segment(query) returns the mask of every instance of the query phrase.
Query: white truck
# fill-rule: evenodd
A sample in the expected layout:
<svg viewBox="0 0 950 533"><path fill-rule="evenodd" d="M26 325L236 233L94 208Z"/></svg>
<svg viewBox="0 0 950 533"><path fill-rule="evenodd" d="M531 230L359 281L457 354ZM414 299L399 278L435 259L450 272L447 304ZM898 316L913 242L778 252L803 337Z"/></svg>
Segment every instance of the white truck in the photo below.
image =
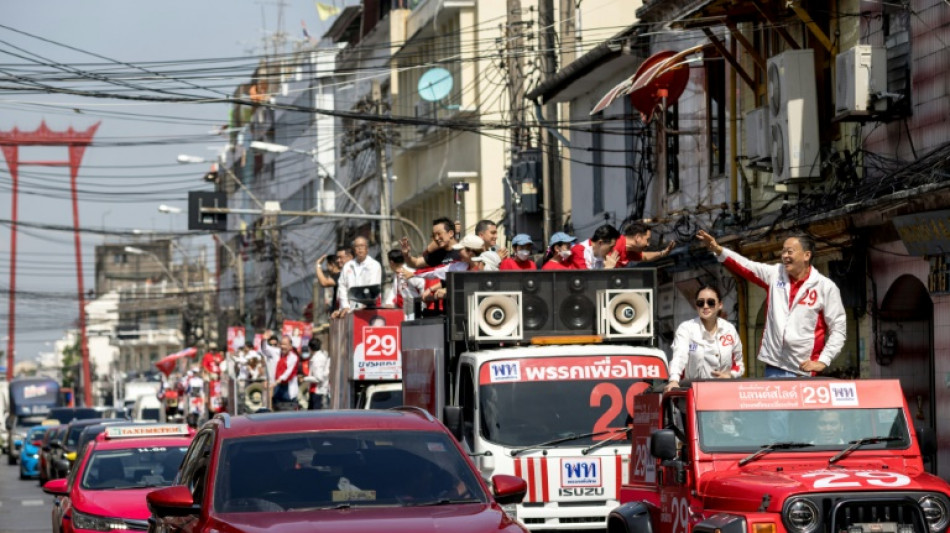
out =
<svg viewBox="0 0 950 533"><path fill-rule="evenodd" d="M402 328L403 383L405 404L422 407L441 419L469 451L483 475L512 474L526 479L529 493L513 512L531 530L604 529L608 513L620 504L619 492L628 475L629 447L628 434L636 396L654 381L668 378L666 355L654 346L654 291L656 274L654 269L626 269L602 271L542 271L449 273L445 315L404 322Z"/></svg>

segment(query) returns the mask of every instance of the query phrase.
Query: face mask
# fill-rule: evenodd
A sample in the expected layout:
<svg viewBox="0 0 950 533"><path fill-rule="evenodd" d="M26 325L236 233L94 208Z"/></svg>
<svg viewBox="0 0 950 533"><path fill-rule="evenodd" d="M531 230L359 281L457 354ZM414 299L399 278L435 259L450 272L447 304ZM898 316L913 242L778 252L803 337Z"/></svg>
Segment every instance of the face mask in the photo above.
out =
<svg viewBox="0 0 950 533"><path fill-rule="evenodd" d="M519 260L524 261L528 259L530 255L530 251L526 250L520 250L516 252L516 256Z"/></svg>
<svg viewBox="0 0 950 533"><path fill-rule="evenodd" d="M572 254L571 250L567 249L569 250L563 250L559 252L560 256L562 259L566 259L570 258Z"/></svg>

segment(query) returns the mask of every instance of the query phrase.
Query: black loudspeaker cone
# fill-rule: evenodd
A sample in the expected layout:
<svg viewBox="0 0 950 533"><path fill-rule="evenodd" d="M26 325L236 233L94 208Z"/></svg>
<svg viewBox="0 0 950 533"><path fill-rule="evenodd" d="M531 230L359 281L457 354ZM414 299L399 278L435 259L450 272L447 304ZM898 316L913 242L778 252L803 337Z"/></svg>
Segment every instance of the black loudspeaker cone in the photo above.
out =
<svg viewBox="0 0 950 533"><path fill-rule="evenodd" d="M524 326L526 330L540 330L545 329L549 315L549 309L547 303L541 298L535 295L522 293L522 298Z"/></svg>
<svg viewBox="0 0 950 533"><path fill-rule="evenodd" d="M590 329L592 327L595 311L594 303L590 299L585 296L579 295L571 295L563 300L558 310L558 315L563 326L569 329L576 330Z"/></svg>

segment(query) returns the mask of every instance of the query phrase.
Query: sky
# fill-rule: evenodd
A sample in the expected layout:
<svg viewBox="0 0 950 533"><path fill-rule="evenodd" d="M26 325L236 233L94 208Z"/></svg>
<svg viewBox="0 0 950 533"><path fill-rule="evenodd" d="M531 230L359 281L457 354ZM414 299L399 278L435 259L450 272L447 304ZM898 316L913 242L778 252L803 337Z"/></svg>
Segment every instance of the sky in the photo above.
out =
<svg viewBox="0 0 950 533"><path fill-rule="evenodd" d="M6 3L0 22L0 131L36 129L43 120L53 130L73 129L83 131L101 121L92 144L84 154L78 178L80 227L128 233L126 237L81 233L85 290L94 288L94 246L107 239L134 238L133 232L171 232L182 235L179 242L193 260L201 247L213 258L210 238L187 237L187 215L160 213L161 203L186 210L188 190L212 190L202 180L207 164L182 165L175 161L180 153L213 159L227 139L215 131L227 124L228 106L213 100L247 81L260 56L274 51L271 37L282 27L289 43L303 41L302 21L312 37L320 37L334 20L321 21L311 0L166 0L159 2L116 0L37 0ZM17 240L16 315L16 361L35 359L38 353L45 352L78 321L77 282L73 233L20 225ZM18 217L23 225L73 226L68 168L29 166L20 169ZM0 159L0 351L7 348L10 260L11 176L5 161ZM69 94L49 94L48 86L122 95L145 94L154 97L203 96L202 103L150 102ZM69 155L63 147L21 147L20 160L67 160ZM155 82L155 73L174 79L162 84ZM38 88L27 91L9 89L29 83ZM87 78L108 75L112 83ZM324 0L325 4L344 5L342 0ZM87 77L85 81L77 79L77 71Z"/></svg>

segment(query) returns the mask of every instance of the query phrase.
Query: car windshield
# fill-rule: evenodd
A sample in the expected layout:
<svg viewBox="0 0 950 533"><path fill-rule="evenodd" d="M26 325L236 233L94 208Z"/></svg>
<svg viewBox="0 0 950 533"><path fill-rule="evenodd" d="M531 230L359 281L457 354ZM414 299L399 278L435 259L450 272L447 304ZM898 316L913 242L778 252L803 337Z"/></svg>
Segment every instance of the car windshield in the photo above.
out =
<svg viewBox="0 0 950 533"><path fill-rule="evenodd" d="M472 467L447 435L436 432L390 431L335 431L331 433L272 435L230 439L223 443L219 463L215 482L213 505L216 512L273 512L320 508L350 508L380 506L407 506L486 503L487 498Z"/></svg>
<svg viewBox="0 0 950 533"><path fill-rule="evenodd" d="M41 439L43 435L48 428L41 426L36 426L29 430L26 439L27 441L32 442Z"/></svg>
<svg viewBox="0 0 950 533"><path fill-rule="evenodd" d="M910 439L903 411L899 408L883 408L865 409L851 408L847 409L777 410L752 410L698 411L697 415L701 448L707 452L757 452L761 448L778 443L794 441L810 445L795 448L790 451L814 452L824 450L842 450L855 440L873 437L895 437L891 439L864 445L861 450L887 449L904 449L910 445Z"/></svg>
<svg viewBox="0 0 950 533"><path fill-rule="evenodd" d="M187 447L179 446L154 446L116 450L100 450L93 453L84 469L81 485L85 490L104 490L170 486L174 480Z"/></svg>

